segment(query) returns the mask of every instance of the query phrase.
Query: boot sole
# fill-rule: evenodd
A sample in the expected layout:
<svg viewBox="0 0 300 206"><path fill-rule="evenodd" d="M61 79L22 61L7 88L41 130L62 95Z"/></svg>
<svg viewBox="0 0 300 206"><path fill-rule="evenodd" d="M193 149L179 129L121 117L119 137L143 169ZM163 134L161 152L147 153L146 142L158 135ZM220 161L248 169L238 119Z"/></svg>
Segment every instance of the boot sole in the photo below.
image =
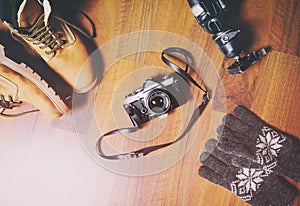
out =
<svg viewBox="0 0 300 206"><path fill-rule="evenodd" d="M17 63L5 55L5 48L4 46L0 44L0 63L8 67L14 71L18 73L29 80L30 81L42 91L49 99L54 105L57 109L57 110L63 114L66 114L69 110L68 106L66 105L64 101L60 99L60 98L57 94L42 77L31 68L24 63Z"/></svg>

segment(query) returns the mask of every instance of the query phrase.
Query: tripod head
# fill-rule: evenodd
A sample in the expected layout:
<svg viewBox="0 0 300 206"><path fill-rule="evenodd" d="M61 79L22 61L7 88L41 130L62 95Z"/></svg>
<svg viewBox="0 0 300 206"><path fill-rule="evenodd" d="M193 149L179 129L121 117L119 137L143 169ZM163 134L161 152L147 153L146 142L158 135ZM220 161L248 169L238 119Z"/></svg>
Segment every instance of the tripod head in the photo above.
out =
<svg viewBox="0 0 300 206"><path fill-rule="evenodd" d="M230 22L230 11L229 4L224 0L188 0L189 5L196 20L201 27L207 32L213 35L212 39L216 42L222 52L226 57L235 59L235 63L228 67L227 70L229 74L235 74L242 73L251 65L266 55L269 50L270 49L264 48L260 50L251 52L243 57L240 56L242 52L241 41L239 37L240 31L239 29L232 29Z"/></svg>

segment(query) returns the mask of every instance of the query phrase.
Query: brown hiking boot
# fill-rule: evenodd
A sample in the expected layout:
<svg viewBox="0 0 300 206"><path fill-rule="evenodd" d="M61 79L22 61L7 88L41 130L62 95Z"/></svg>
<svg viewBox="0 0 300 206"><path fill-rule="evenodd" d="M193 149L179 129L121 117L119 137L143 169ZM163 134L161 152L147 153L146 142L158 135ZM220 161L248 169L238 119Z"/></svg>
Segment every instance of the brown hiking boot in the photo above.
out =
<svg viewBox="0 0 300 206"><path fill-rule="evenodd" d="M19 9L17 21L18 28L13 28L9 23L8 25L15 39L27 44L45 60L47 64L78 92L82 93L88 91L95 86L99 79L99 68L91 62L87 61L89 56L96 48L92 41L86 37L87 35L80 26L76 26L62 18L53 14L48 0L44 0L42 5L35 0L28 0L23 2ZM81 17L86 19L94 31L94 26L91 20L87 16L80 12Z"/></svg>
<svg viewBox="0 0 300 206"><path fill-rule="evenodd" d="M54 118L58 118L63 114L57 108L50 98L39 88L26 78L7 67L1 64L0 65L0 115L7 117L15 117L34 112L39 111L43 112L47 117ZM37 109L26 111L17 108L26 103L33 105Z"/></svg>
<svg viewBox="0 0 300 206"><path fill-rule="evenodd" d="M54 118L58 117L70 111L71 108L73 88L52 69L48 65L40 56L37 56L29 50L23 45L13 39L5 26L0 23L0 76L1 74L0 83L0 112L3 116L4 112L11 111L17 106L21 105L21 100L35 106L49 117ZM9 112L11 116L15 116L13 113Z"/></svg>

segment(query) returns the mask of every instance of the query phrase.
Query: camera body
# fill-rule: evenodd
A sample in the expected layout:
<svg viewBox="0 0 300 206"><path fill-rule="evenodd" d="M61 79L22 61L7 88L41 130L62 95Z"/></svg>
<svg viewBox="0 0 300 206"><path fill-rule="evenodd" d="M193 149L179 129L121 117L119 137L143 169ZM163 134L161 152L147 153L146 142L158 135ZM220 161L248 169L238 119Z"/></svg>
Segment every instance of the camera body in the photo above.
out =
<svg viewBox="0 0 300 206"><path fill-rule="evenodd" d="M134 125L140 127L145 123L150 120L157 117L168 113L177 107L186 103L190 95L190 88L186 81L182 77L175 73L165 76L159 76L145 80L142 88L136 90L130 94L126 95L123 105L131 120Z"/></svg>

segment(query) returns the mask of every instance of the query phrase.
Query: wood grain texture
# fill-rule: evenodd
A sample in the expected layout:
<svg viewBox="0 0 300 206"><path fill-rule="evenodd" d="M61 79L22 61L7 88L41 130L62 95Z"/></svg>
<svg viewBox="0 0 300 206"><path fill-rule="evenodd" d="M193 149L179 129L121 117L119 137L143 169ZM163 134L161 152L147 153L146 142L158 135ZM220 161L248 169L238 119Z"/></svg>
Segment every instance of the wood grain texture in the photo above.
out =
<svg viewBox="0 0 300 206"><path fill-rule="evenodd" d="M134 1L119 1L116 8L114 3L103 5L99 2L102 11L108 10L114 6L116 15L112 22L108 24L104 14L100 14L91 8L90 13L100 22L105 25L110 25L108 29L114 24L113 32L106 37L110 39L126 33L141 30L159 30L168 31L182 36L194 42L206 52L219 71L222 81L219 85L225 88L225 97L216 95L227 107L227 111L231 111L235 105L242 104L252 109L258 114L279 128L299 137L299 107L296 102L299 97L299 58L294 55L299 55L299 15L296 11L299 1L242 1L237 9L237 18L233 18L234 23L241 28L247 50L253 50L269 45L275 50L266 58L252 67L243 75L229 76L223 68L229 63L218 50L217 46L211 41L211 36L202 30L194 20L186 1ZM198 177L197 170L200 165L198 161L198 155L203 149L204 137L198 137L191 150L181 161L171 168L159 174L146 177L117 177L115 184L115 189L111 205L196 205L202 206L239 205L247 205L226 190ZM107 29L100 26L100 32ZM298 205L299 199L293 204ZM99 38L98 44L102 43ZM114 76L114 72L109 74Z"/></svg>
<svg viewBox="0 0 300 206"><path fill-rule="evenodd" d="M89 0L80 2L81 9L85 11L93 20L97 29L97 35L95 41L99 47L123 34L144 30L159 30L174 33L193 42L206 53L219 75L219 80L214 97L214 102L210 102L206 111L201 117L197 125L197 133L188 135L187 138L196 137L190 149L184 157L174 165L157 174L139 177L122 175L107 171L102 167L94 166L94 172L88 173L96 186L92 187L95 200L91 205L132 206L244 206L248 205L227 190L198 176L199 160L199 154L204 151L204 142L210 138L216 138L214 131L209 131L220 123L224 110L230 113L236 105L242 104L251 109L266 121L280 129L300 138L300 109L299 105L300 95L299 20L299 0L254 0L233 1L236 5L233 23L241 28L247 51L251 51L268 45L272 46L273 51L243 74L231 76L224 69L231 61L225 58L211 39L211 35L207 33L196 23L186 0L115 0L109 1L99 0ZM116 90L122 88L120 85L126 76L136 71L139 67L158 62L155 57L150 60L146 54L142 54L132 57L128 56L115 64L105 73L99 86L96 98L97 108L95 112L99 118L99 126L104 132L116 127L111 104ZM65 133L51 140L51 128L38 126L42 121L45 126L52 123L40 116L31 116L23 119L7 120L0 119L2 130L7 130L14 140L20 138L24 141L19 144L33 148L32 153L42 150L34 147L30 137L34 135L36 131L45 129L49 135L42 138L50 142L56 141L63 142ZM122 139L118 142L114 141L119 148L127 151L147 145L139 142L132 144L132 140ZM134 47L126 44L119 47L109 48L100 52L108 52L114 58L123 51ZM175 118L170 120L170 125L164 142L178 132L178 128L171 124L181 122ZM300 206L300 196L299 194L291 206ZM64 119L55 124L72 124L72 120ZM143 76L138 80L132 81L130 87L138 86ZM21 132L17 134L14 130L15 123ZM7 138L3 147L7 145L13 148L8 142L12 141ZM213 119L212 109L217 112L217 118ZM84 172L89 170L78 166L80 172ZM150 143L161 143L161 140L154 140ZM295 185L300 189L300 185L290 180ZM67 127L54 126L62 130ZM61 155L65 152L59 147ZM77 138L73 133L70 137ZM60 5L60 0L54 2ZM75 200L81 197L73 196ZM215 78L209 81L217 81ZM19 170L24 169L20 165Z"/></svg>
<svg viewBox="0 0 300 206"><path fill-rule="evenodd" d="M300 42L299 32L300 28L300 14L298 11L300 7L300 1L292 1L276 0L274 6L275 6L271 25L269 38L270 46L276 50L282 52L296 55L300 56L299 46Z"/></svg>

